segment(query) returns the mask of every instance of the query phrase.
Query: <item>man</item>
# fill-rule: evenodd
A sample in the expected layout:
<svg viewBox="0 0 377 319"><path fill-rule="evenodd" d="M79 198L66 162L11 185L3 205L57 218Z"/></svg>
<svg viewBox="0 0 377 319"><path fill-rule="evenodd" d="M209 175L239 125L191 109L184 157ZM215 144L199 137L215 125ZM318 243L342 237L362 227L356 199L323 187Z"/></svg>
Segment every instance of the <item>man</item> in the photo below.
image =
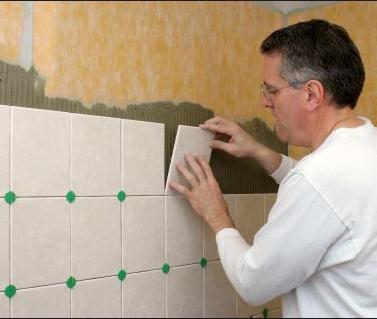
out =
<svg viewBox="0 0 377 319"><path fill-rule="evenodd" d="M311 153L298 162L268 149L255 141L236 124L218 117L209 120L200 127L231 137L228 142L214 141L210 147L223 150L235 156L256 158L280 185L276 202L271 211L267 222L256 235L252 246L246 243L234 226L219 187L208 164L202 159L188 155L186 159L190 169L177 165L178 170L184 175L191 186L190 190L172 181L171 186L186 197L193 208L215 230L220 258L225 272L239 294L250 304L259 305L281 295L284 317L377 317L377 130L368 119L356 116L353 111L363 86L365 76L362 62L358 50L342 27L320 20L312 20L286 27L272 33L260 46L263 57L263 104L268 107L276 118L275 130L281 140L311 149Z"/></svg>

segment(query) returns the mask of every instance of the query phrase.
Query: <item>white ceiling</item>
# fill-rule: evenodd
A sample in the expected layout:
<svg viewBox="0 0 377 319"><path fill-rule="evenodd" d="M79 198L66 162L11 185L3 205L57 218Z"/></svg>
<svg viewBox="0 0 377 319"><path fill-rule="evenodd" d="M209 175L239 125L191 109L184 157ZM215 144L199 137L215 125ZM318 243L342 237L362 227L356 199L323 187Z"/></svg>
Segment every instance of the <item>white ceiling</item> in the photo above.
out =
<svg viewBox="0 0 377 319"><path fill-rule="evenodd" d="M266 7L272 10L280 12L285 15L292 13L292 12L304 10L315 7L322 6L339 2L341 1L251 1L252 4L261 5Z"/></svg>

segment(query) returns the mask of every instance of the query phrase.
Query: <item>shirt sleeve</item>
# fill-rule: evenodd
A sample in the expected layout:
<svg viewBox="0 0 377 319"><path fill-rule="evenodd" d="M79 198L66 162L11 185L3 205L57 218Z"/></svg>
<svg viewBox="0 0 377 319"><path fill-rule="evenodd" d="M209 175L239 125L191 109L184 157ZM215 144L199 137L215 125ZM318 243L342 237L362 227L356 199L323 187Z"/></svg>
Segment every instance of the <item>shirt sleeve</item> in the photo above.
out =
<svg viewBox="0 0 377 319"><path fill-rule="evenodd" d="M277 184L280 184L285 177L288 173L297 163L297 161L283 154L281 154L282 156L282 161L280 165L270 176L275 180Z"/></svg>
<svg viewBox="0 0 377 319"><path fill-rule="evenodd" d="M259 305L288 292L302 284L314 273L327 250L347 229L339 219L328 204L303 176L295 173L289 175L280 187L278 198L270 213L268 221L255 235L253 247L247 244L236 229L224 229L217 233L216 238L220 258L226 274L236 290L245 301L253 305Z"/></svg>

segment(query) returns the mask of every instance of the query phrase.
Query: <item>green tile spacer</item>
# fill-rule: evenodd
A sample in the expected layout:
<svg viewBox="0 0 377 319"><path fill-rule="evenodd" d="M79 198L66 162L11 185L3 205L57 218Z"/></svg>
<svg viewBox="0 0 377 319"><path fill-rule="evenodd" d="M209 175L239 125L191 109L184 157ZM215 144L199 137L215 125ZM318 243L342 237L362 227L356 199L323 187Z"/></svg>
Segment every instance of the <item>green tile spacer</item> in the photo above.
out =
<svg viewBox="0 0 377 319"><path fill-rule="evenodd" d="M66 284L69 289L73 289L74 288L76 284L76 280L75 278L71 276L71 278L70 276L66 282Z"/></svg>
<svg viewBox="0 0 377 319"><path fill-rule="evenodd" d="M117 195L118 200L121 202L122 202L126 199L126 195L124 191L120 191Z"/></svg>
<svg viewBox="0 0 377 319"><path fill-rule="evenodd" d="M202 258L200 262L200 263L203 269L204 268L207 266L207 262L208 263L206 258Z"/></svg>
<svg viewBox="0 0 377 319"><path fill-rule="evenodd" d="M76 196L74 192L72 191L70 191L66 194L66 198L69 203L71 203L75 200Z"/></svg>
<svg viewBox="0 0 377 319"><path fill-rule="evenodd" d="M168 263L164 263L166 264L163 264L162 269L163 273L166 274L169 272L170 268L169 264Z"/></svg>
<svg viewBox="0 0 377 319"><path fill-rule="evenodd" d="M118 275L118 279L121 281L124 281L127 275L127 272L126 271L122 269L123 270L119 271Z"/></svg>
<svg viewBox="0 0 377 319"><path fill-rule="evenodd" d="M5 292L4 292L6 296L10 299L15 296L16 292L16 287L12 285L10 285L6 287Z"/></svg>
<svg viewBox="0 0 377 319"><path fill-rule="evenodd" d="M16 198L16 194L14 192L10 191L9 192L5 194L5 200L9 205L15 202Z"/></svg>
<svg viewBox="0 0 377 319"><path fill-rule="evenodd" d="M264 308L263 311L263 318L268 318L268 314L269 310L266 308Z"/></svg>

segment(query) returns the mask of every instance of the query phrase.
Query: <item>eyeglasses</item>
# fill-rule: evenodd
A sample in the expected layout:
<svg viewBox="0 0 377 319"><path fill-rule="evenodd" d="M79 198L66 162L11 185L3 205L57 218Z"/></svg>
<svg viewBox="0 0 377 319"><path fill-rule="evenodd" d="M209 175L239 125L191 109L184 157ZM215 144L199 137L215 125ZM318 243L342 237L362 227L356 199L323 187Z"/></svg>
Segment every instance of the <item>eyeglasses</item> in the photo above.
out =
<svg viewBox="0 0 377 319"><path fill-rule="evenodd" d="M267 100L271 102L276 92L284 88L291 87L293 86L291 85L287 85L282 87L276 88L270 88L266 85L268 84L262 83L260 89L261 89L261 93L264 95Z"/></svg>

